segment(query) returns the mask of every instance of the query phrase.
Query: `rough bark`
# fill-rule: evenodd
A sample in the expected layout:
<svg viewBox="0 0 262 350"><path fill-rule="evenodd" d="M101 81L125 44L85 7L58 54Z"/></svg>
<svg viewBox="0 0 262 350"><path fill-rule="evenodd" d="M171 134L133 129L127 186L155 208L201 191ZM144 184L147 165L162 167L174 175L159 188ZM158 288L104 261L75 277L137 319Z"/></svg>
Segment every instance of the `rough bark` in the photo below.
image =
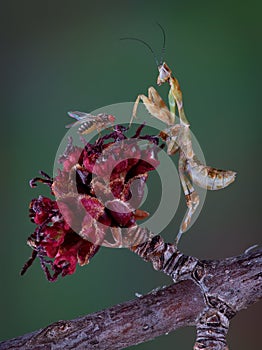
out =
<svg viewBox="0 0 262 350"><path fill-rule="evenodd" d="M73 320L56 322L41 330L0 343L0 349L48 349L82 349L95 350L122 349L154 338L162 334L166 334L180 327L196 325L197 337L194 349L208 349L221 350L228 349L225 338L228 328L230 319L239 311L258 301L262 296L262 249L247 252L237 257L228 258L220 261L200 261L195 258L187 257L177 251L172 245L164 243L160 238L154 238L150 243L145 243L144 248L138 252L138 246L133 250L146 260L151 261L156 269L161 261L161 270L171 276L177 281L173 285L150 293L140 298ZM171 265L184 273L172 273Z"/></svg>

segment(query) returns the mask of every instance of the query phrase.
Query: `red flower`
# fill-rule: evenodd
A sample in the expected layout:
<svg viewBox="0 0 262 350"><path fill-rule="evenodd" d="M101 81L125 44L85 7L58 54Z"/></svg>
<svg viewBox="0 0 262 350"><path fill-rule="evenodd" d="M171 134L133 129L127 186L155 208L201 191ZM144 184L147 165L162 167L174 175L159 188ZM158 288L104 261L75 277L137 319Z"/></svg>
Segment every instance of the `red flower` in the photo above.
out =
<svg viewBox="0 0 262 350"><path fill-rule="evenodd" d="M138 209L143 198L145 185L148 175L148 171L154 170L159 164L157 157L158 150L156 146L158 139L152 136L140 136L143 126L140 126L135 135L129 139L125 134L127 129L121 126L116 126L114 131L100 138L93 144L87 143L83 149L74 146L71 138L64 153L59 160L62 165L62 170L59 170L57 176L53 179L41 171L43 178L35 178L30 181L31 187L35 187L37 181L48 185L56 199L54 200L41 196L31 201L29 209L31 219L37 226L34 232L28 239L28 243L33 250L32 256L25 265L21 273L24 274L35 258L39 257L41 265L49 281L55 281L59 275L65 276L75 272L77 263L81 266L87 264L92 257L96 254L101 244L109 246L120 246L120 240L122 243L121 229L127 229L136 227L136 220L146 218L149 214ZM147 139L147 144L140 148L140 142Z"/></svg>
<svg viewBox="0 0 262 350"><path fill-rule="evenodd" d="M37 199L33 199L30 204L29 208L30 214L29 214L33 222L34 222L38 225L43 224L46 220L50 221L53 216L58 212L58 207L56 202L46 197L39 196L39 198Z"/></svg>

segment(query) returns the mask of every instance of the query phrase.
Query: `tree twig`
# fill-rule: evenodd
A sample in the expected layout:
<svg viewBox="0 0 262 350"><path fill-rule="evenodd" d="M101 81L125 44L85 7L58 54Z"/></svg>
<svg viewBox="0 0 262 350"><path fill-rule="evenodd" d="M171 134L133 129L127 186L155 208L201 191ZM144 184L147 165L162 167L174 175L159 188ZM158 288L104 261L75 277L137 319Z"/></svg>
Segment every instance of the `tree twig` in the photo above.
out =
<svg viewBox="0 0 262 350"><path fill-rule="evenodd" d="M175 284L162 290L157 291L131 301L126 302L120 305L73 320L69 321L60 321L52 324L43 330L20 337L16 339L1 343L1 349L72 349L97 349L101 350L106 349L120 349L149 340L164 333L170 332L180 327L190 325L194 325L198 315L204 307L204 302L202 294L198 287L191 281L184 281L178 284Z"/></svg>
<svg viewBox="0 0 262 350"><path fill-rule="evenodd" d="M152 240L131 249L146 260L150 261L156 269L161 270L171 276L177 283L157 291L152 292L140 298L73 320L56 322L41 330L9 340L0 343L0 350L13 349L32 349L36 350L45 349L72 349L107 350L121 349L144 342L182 327L195 325L197 329L197 338L194 349L212 349L216 350L227 349L225 338L227 332L230 319L239 311L258 301L262 296L262 288L261 284L262 276L262 249L247 252L239 256L217 261L201 261L192 257L187 257L178 251L173 245L164 243L160 236L154 236Z"/></svg>

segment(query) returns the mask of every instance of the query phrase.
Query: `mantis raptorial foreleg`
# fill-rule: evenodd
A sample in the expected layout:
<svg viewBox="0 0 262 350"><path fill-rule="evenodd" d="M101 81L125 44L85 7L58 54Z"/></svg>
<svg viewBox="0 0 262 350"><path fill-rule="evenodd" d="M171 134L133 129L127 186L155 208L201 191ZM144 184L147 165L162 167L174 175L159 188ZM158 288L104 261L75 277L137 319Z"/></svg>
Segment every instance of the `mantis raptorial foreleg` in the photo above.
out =
<svg viewBox="0 0 262 350"><path fill-rule="evenodd" d="M168 155L174 155L180 148L178 144L178 140L180 131L180 126L181 125L177 124L160 132L159 136L166 142L167 147L167 151Z"/></svg>
<svg viewBox="0 0 262 350"><path fill-rule="evenodd" d="M142 94L138 95L135 102L133 109L132 116L130 123L130 126L132 123L134 118L136 117L138 105L140 101L141 100L150 114L163 122L168 125L174 125L175 119L174 115L171 113L163 100L158 93L153 87L149 87L148 90L148 98L146 95Z"/></svg>

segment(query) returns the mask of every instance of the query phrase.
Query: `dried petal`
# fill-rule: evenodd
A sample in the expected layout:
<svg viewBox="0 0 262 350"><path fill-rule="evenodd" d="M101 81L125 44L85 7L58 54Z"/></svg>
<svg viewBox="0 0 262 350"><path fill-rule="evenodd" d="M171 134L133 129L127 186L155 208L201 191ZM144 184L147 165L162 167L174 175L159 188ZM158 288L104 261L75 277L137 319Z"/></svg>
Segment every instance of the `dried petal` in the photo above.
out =
<svg viewBox="0 0 262 350"><path fill-rule="evenodd" d="M130 227L134 225L135 225L134 209L126 202L122 201L118 199L114 199L116 200L108 201L106 204L110 214L118 226L123 227Z"/></svg>

